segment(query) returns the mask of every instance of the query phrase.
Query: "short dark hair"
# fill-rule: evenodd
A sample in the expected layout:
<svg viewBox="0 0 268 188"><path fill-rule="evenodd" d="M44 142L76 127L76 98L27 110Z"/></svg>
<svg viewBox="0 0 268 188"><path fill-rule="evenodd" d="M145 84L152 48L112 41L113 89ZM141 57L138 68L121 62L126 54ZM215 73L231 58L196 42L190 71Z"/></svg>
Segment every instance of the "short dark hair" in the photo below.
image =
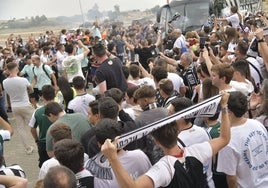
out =
<svg viewBox="0 0 268 188"><path fill-rule="evenodd" d="M246 55L248 50L249 46L245 41L240 41L238 42L236 47L240 54L245 55Z"/></svg>
<svg viewBox="0 0 268 188"><path fill-rule="evenodd" d="M100 43L98 43L94 45L92 49L93 49L93 53L98 57L102 57L106 54L106 50L104 46Z"/></svg>
<svg viewBox="0 0 268 188"><path fill-rule="evenodd" d="M112 88L110 89L105 91L104 95L106 96L104 97L109 97L113 98L119 105L123 100L124 98L124 94L120 89L116 88Z"/></svg>
<svg viewBox="0 0 268 188"><path fill-rule="evenodd" d="M56 122L52 127L51 125L50 132L50 133L53 139L54 143L55 143L61 140L66 139L72 139L72 132L70 127L66 124L62 122L58 122L58 123Z"/></svg>
<svg viewBox="0 0 268 188"><path fill-rule="evenodd" d="M163 146L170 149L171 148L177 144L178 128L178 127L175 121L174 121L170 123L166 125L165 125L158 129L152 132L152 136Z"/></svg>
<svg viewBox="0 0 268 188"><path fill-rule="evenodd" d="M138 100L138 99L147 98L152 98L156 96L156 92L154 88L151 86L145 85L136 90L134 94L134 98Z"/></svg>
<svg viewBox="0 0 268 188"><path fill-rule="evenodd" d="M235 71L238 71L241 75L245 77L246 79L251 80L251 76L250 71L249 63L246 59L242 59L241 58L237 59L234 63L233 61L232 65Z"/></svg>
<svg viewBox="0 0 268 188"><path fill-rule="evenodd" d="M84 149L82 145L82 144L77 141L70 139L65 139L58 141L54 146L54 153L56 158L59 162L60 164L65 166L72 170L75 174L79 172L83 166L84 164Z"/></svg>
<svg viewBox="0 0 268 188"><path fill-rule="evenodd" d="M44 114L48 116L51 114L56 116L61 112L63 112L63 110L60 105L56 102L52 102L48 103L45 107L45 111Z"/></svg>
<svg viewBox="0 0 268 188"><path fill-rule="evenodd" d="M73 49L73 44L66 44L65 49L65 51L69 54L73 53L74 47Z"/></svg>
<svg viewBox="0 0 268 188"><path fill-rule="evenodd" d="M223 48L224 50L228 50L228 43L227 42L223 42L220 46L220 48Z"/></svg>
<svg viewBox="0 0 268 188"><path fill-rule="evenodd" d="M43 52L51 50L50 49L50 47L48 46L43 46L43 49L42 47Z"/></svg>
<svg viewBox="0 0 268 188"><path fill-rule="evenodd" d="M140 76L140 70L139 66L135 64L131 64L129 67L129 71L130 75L134 78L136 78Z"/></svg>
<svg viewBox="0 0 268 188"><path fill-rule="evenodd" d="M42 92L42 97L47 101L53 100L55 97L55 90L53 86L51 85L45 85L42 87L41 94Z"/></svg>
<svg viewBox="0 0 268 188"><path fill-rule="evenodd" d="M241 117L246 113L248 109L248 105L247 96L245 96L242 92L238 91L233 91L235 92L230 92L230 95L228 101L228 109L237 117Z"/></svg>
<svg viewBox="0 0 268 188"><path fill-rule="evenodd" d="M154 78L156 82L158 82L162 79L167 78L168 75L167 70L162 67L158 66L155 67L154 66L151 73Z"/></svg>
<svg viewBox="0 0 268 188"><path fill-rule="evenodd" d="M134 97L134 94L137 89L139 89L139 87L138 86L135 86L127 88L126 93L129 98L134 98L134 100L135 104L137 101Z"/></svg>
<svg viewBox="0 0 268 188"><path fill-rule="evenodd" d="M74 77L72 81L73 83L73 87L78 90L84 89L85 87L85 79L84 78L80 76L75 76L77 77Z"/></svg>
<svg viewBox="0 0 268 188"><path fill-rule="evenodd" d="M90 108L92 113L95 115L95 114L99 114L98 104L98 100L95 100L91 102L90 101L89 106Z"/></svg>
<svg viewBox="0 0 268 188"><path fill-rule="evenodd" d="M99 99L99 103L98 107L99 109L99 113L102 119L103 118L117 119L118 114L119 110L119 106L118 105L114 99L110 97L104 97Z"/></svg>
<svg viewBox="0 0 268 188"><path fill-rule="evenodd" d="M178 97L174 99L171 102L172 106L174 107L174 111L177 112L178 112L187 108L193 105L193 103L189 98L183 97L178 98ZM193 118L188 118L190 119L184 119L185 122L188 123L193 121Z"/></svg>
<svg viewBox="0 0 268 188"><path fill-rule="evenodd" d="M14 62L9 62L7 65L7 69L10 71L19 66L18 65L18 64Z"/></svg>
<svg viewBox="0 0 268 188"><path fill-rule="evenodd" d="M128 79L130 72L129 71L129 67L128 67L125 65L123 65L122 68L123 73L126 80Z"/></svg>
<svg viewBox="0 0 268 188"><path fill-rule="evenodd" d="M62 166L54 166L49 169L44 179L44 188L77 188L77 181L75 175L71 170L66 167Z"/></svg>
<svg viewBox="0 0 268 188"><path fill-rule="evenodd" d="M221 78L225 77L225 83L228 84L229 84L233 77L233 73L234 73L233 67L230 64L224 63L220 64L214 64L211 69L212 72L216 72L219 76L219 78Z"/></svg>
<svg viewBox="0 0 268 188"><path fill-rule="evenodd" d="M159 85L159 89L160 89L166 94L170 96L173 92L174 91L174 87L172 81L166 78L167 79L164 79L160 80Z"/></svg>
<svg viewBox="0 0 268 188"><path fill-rule="evenodd" d="M232 6L234 7L230 7L232 8L230 9L232 13L237 13L238 9L236 6Z"/></svg>
<svg viewBox="0 0 268 188"><path fill-rule="evenodd" d="M219 93L219 88L218 88L212 84L212 82L211 78L205 78L202 83L202 87L203 99L207 99L216 95Z"/></svg>
<svg viewBox="0 0 268 188"><path fill-rule="evenodd" d="M104 118L97 122L95 130L96 136L96 138L99 143L102 144L104 143L106 139L114 139L115 137L120 135L122 131L117 121L109 118Z"/></svg>

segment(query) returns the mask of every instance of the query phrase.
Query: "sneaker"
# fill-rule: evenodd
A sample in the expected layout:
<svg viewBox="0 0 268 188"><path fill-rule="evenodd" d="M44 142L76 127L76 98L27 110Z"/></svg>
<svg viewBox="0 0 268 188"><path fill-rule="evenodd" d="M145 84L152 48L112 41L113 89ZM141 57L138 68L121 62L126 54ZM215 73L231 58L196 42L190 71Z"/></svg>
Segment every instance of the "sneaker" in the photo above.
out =
<svg viewBox="0 0 268 188"><path fill-rule="evenodd" d="M33 145L32 147L31 145L30 147L26 149L26 154L30 155L31 154L33 153L34 149Z"/></svg>

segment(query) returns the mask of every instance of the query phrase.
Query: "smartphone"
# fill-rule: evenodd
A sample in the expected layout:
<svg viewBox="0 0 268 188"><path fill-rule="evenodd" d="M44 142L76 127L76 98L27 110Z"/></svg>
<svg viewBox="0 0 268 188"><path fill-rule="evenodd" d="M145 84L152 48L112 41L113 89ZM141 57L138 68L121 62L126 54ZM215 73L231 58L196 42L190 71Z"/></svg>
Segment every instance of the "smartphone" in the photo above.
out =
<svg viewBox="0 0 268 188"><path fill-rule="evenodd" d="M204 49L205 45L206 37L200 37L200 42L199 47L200 49Z"/></svg>

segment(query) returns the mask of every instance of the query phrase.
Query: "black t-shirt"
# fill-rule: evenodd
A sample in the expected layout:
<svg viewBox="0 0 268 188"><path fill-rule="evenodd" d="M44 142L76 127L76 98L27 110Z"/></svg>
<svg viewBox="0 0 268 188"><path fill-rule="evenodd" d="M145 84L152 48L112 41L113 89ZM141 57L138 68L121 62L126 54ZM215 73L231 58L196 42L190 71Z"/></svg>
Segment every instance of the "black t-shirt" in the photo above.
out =
<svg viewBox="0 0 268 188"><path fill-rule="evenodd" d="M139 61L146 70L150 67L148 65L147 62L148 59L157 55L155 49L157 48L155 47L157 46L153 45L149 47L139 48L134 48L134 53L139 55Z"/></svg>
<svg viewBox="0 0 268 188"><path fill-rule="evenodd" d="M193 94L193 87L199 84L199 82L196 71L194 67L191 66L189 67L188 68L183 70L180 74L180 75L183 79L185 86L188 86L189 89L187 90L185 95L186 97L191 99Z"/></svg>
<svg viewBox="0 0 268 188"><path fill-rule="evenodd" d="M96 71L95 76L95 81L98 83L102 83L100 82L106 81L107 89L108 90L112 88L117 88L121 90L123 92L125 92L127 88L127 83L125 78L123 74L122 68L122 64L120 60L121 59L115 58L113 59L108 59L104 61L101 65Z"/></svg>

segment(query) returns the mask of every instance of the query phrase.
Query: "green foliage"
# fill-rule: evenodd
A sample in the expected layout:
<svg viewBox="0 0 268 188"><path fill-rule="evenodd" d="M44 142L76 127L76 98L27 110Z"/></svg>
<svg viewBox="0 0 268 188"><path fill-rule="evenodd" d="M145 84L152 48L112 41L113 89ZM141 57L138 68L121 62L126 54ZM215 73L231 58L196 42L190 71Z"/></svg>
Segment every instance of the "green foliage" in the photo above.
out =
<svg viewBox="0 0 268 188"><path fill-rule="evenodd" d="M40 15L36 15L35 17L33 16L29 19L25 19L15 20L17 19L9 20L7 23L8 28L14 28L12 29L21 28L36 27L41 26L54 25L53 22L49 21L45 15L39 16Z"/></svg>

